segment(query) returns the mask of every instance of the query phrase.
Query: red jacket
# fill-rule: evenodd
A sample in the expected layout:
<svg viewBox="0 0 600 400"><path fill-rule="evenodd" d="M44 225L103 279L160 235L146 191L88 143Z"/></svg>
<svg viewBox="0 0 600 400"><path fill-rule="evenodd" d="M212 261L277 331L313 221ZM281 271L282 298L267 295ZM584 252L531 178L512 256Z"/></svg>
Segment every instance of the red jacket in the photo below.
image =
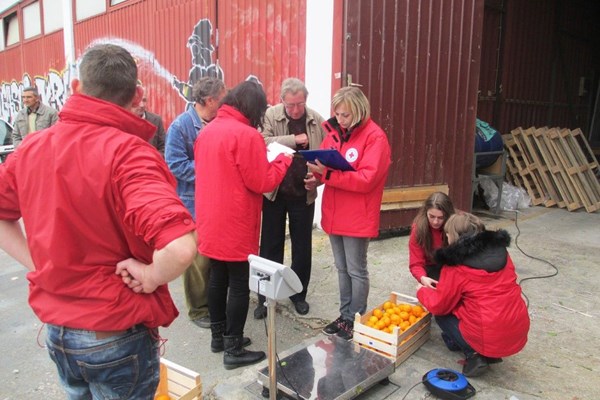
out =
<svg viewBox="0 0 600 400"><path fill-rule="evenodd" d="M433 265L435 261L428 259L424 249L417 243L416 236L416 227L413 222L409 239L409 268L411 273L419 283L423 276L427 276L426 266ZM443 243L443 228L439 229L434 229L429 226L429 228L432 240L432 250L436 250L442 247Z"/></svg>
<svg viewBox="0 0 600 400"><path fill-rule="evenodd" d="M344 133L334 117L323 124L327 134L321 145L321 149L337 149L356 171L343 171L328 169L319 177L325 185L322 203L322 217L321 224L324 231L329 234L356 237L376 237L379 232L381 200L391 161L391 150L386 135L376 123L369 119L355 129L350 134Z"/></svg>
<svg viewBox="0 0 600 400"><path fill-rule="evenodd" d="M196 141L194 152L195 157L196 181L195 201L200 253L211 258L224 261L247 261L248 254L258 254L261 212L262 208L262 193L272 191L281 183L291 162L290 158L280 154L271 164L267 160L267 150L263 137L237 109L224 104L219 110L216 118L202 129Z"/></svg>
<svg viewBox="0 0 600 400"><path fill-rule="evenodd" d="M464 238L436 252L436 260L444 265L436 290L425 287L420 288L417 293L420 302L434 315L446 315L452 313L458 318L460 331L467 343L477 352L488 357L506 357L519 352L526 344L530 322L526 306L521 296L521 288L516 282L515 268L506 249L510 242L510 237L506 231L501 230L497 232L486 231L471 237Z"/></svg>
<svg viewBox="0 0 600 400"><path fill-rule="evenodd" d="M30 284L29 303L42 322L86 330L121 330L142 323L149 327L168 326L178 314L165 284L151 294L137 294L125 286L119 276L115 275L115 265L130 256L150 264L154 249L159 249L176 238L194 229L192 218L175 193L175 182L161 156L147 141L156 130L152 124L111 103L82 95L72 95L61 110L59 122L50 128L31 134L0 168L0 219L17 220L22 216L29 246L36 270L27 274Z"/></svg>

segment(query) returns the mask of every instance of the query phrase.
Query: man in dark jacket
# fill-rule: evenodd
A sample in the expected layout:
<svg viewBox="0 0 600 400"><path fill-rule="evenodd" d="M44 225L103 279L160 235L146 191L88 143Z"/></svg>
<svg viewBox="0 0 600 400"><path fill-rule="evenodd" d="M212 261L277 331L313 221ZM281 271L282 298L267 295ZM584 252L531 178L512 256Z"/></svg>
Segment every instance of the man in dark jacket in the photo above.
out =
<svg viewBox="0 0 600 400"><path fill-rule="evenodd" d="M147 111L146 107L147 105L147 97L145 93L145 89L141 88L144 92L143 96L138 106L132 108L132 110L135 114L153 124L157 129L155 133L150 140L150 144L158 150L164 158L165 148L165 132L162 119L159 115L151 112Z"/></svg>

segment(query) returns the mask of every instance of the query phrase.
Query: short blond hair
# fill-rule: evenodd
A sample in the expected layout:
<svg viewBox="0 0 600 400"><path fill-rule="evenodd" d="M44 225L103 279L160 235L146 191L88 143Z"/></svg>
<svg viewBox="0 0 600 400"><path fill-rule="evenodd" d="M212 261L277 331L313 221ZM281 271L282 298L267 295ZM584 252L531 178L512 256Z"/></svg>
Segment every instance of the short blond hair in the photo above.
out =
<svg viewBox="0 0 600 400"><path fill-rule="evenodd" d="M352 114L351 126L354 126L367 120L370 116L370 105L368 100L362 91L356 87L343 87L337 91L332 100L332 108L334 112L339 105L344 104L349 109Z"/></svg>

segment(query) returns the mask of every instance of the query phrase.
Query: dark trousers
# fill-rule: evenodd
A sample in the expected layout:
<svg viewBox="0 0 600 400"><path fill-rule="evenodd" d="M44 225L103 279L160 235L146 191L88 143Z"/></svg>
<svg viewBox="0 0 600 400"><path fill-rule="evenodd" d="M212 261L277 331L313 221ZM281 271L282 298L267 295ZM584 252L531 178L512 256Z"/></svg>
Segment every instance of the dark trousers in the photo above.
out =
<svg viewBox="0 0 600 400"><path fill-rule="evenodd" d="M217 322L226 321L226 328L225 335L242 335L243 333L249 306L249 264L247 261L239 262L230 262L210 259L210 274L208 292L208 299L211 322Z"/></svg>
<svg viewBox="0 0 600 400"><path fill-rule="evenodd" d="M471 346L466 342L461 333L459 329L459 321L457 317L453 314L450 314L442 316L435 316L435 319L438 325L444 333L448 336L460 347L464 354L468 357L474 354L475 352Z"/></svg>
<svg viewBox="0 0 600 400"><path fill-rule="evenodd" d="M302 292L290 297L290 300L294 302L306 299L307 289L310 280L312 261L312 234L315 204L306 205L306 197L294 199L287 199L282 196L277 196L274 202L263 198L262 228L260 246L260 256L278 263L283 263L286 225L286 217L289 218L289 228L291 243L291 268L298 276L303 286Z"/></svg>

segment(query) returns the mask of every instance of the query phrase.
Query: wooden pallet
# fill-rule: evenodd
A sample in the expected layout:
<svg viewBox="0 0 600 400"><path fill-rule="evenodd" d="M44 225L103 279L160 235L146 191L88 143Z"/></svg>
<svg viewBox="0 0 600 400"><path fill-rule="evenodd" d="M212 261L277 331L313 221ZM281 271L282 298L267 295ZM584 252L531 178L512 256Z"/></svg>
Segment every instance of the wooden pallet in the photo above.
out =
<svg viewBox="0 0 600 400"><path fill-rule="evenodd" d="M568 175L573 190L578 196L587 212L594 212L600 209L600 185L595 175L598 165L594 157L590 163L588 155L593 153L589 149L589 154L585 154L580 145L581 140L585 141L580 130L575 130L574 134L568 129L556 129L548 131L548 135L551 144L562 166Z"/></svg>
<svg viewBox="0 0 600 400"><path fill-rule="evenodd" d="M526 190L530 197L533 205L537 205L544 204L545 199L545 195L540 189L540 184L537 179L537 178L527 167L521 151L517 143L511 135L504 135L504 145L509 155L507 159L507 172L511 174L511 181L517 186Z"/></svg>
<svg viewBox="0 0 600 400"><path fill-rule="evenodd" d="M571 190L569 176L563 168L551 143L547 133L549 129L545 127L542 128L539 128L534 131L534 136L543 161L552 175L556 188L558 191L567 210L572 211L579 209L583 206L576 191ZM550 128L550 130L555 129L559 129L557 128Z"/></svg>
<svg viewBox="0 0 600 400"><path fill-rule="evenodd" d="M524 156L523 158L529 170L536 175L541 186L541 190L547 195L544 204L547 208L556 205L562 208L566 207L561 195L557 188L553 177L548 167L544 162L534 135L535 131L534 127L524 130L519 127L511 132L512 135Z"/></svg>

